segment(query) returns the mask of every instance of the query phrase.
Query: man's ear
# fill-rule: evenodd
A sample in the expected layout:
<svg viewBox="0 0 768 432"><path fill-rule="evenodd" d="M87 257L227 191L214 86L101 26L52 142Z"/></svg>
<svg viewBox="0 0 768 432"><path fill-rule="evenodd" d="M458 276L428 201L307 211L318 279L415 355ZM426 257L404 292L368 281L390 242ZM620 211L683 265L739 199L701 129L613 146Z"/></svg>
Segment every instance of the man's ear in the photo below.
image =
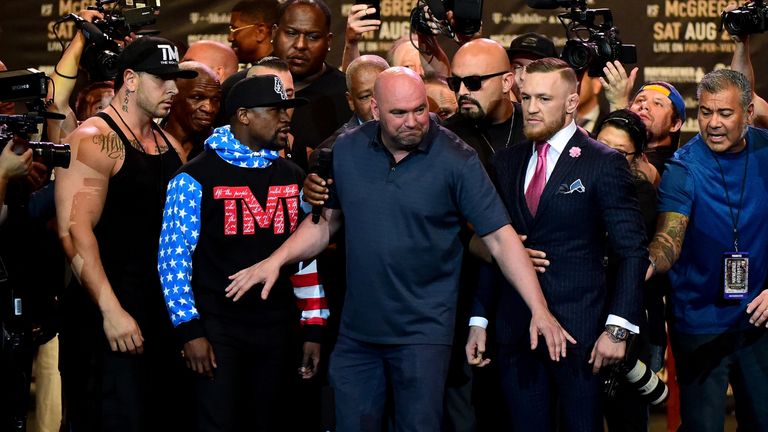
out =
<svg viewBox="0 0 768 432"><path fill-rule="evenodd" d="M354 112L354 109L353 98L350 92L349 91L345 92L345 93L348 104L350 110Z"/></svg>
<svg viewBox="0 0 768 432"><path fill-rule="evenodd" d="M508 93L512 91L512 86L513 88L515 78L515 74L513 72L509 72L502 75L502 92L504 93Z"/></svg>
<svg viewBox="0 0 768 432"><path fill-rule="evenodd" d="M753 102L747 107L746 114L746 123L750 125L753 125L755 115L755 107Z"/></svg>
<svg viewBox="0 0 768 432"><path fill-rule="evenodd" d="M574 114L577 110L579 102L579 97L578 93L571 93L568 97L566 101L566 112L569 114Z"/></svg>
<svg viewBox="0 0 768 432"><path fill-rule="evenodd" d="M670 129L670 133L674 133L680 131L680 130L682 127L683 123L681 119L679 117L672 125Z"/></svg>
<svg viewBox="0 0 768 432"><path fill-rule="evenodd" d="M138 72L131 69L126 69L123 73L123 80L125 84L126 88L132 92L134 92L138 89L139 76Z"/></svg>
<svg viewBox="0 0 768 432"><path fill-rule="evenodd" d="M237 108L236 115L237 118L240 123L244 125L249 125L250 120L247 115L248 111L248 109L244 108L240 107L242 108Z"/></svg>
<svg viewBox="0 0 768 432"><path fill-rule="evenodd" d="M378 104L375 98L375 97L371 99L371 111L374 119L376 120L380 120L380 114Z"/></svg>

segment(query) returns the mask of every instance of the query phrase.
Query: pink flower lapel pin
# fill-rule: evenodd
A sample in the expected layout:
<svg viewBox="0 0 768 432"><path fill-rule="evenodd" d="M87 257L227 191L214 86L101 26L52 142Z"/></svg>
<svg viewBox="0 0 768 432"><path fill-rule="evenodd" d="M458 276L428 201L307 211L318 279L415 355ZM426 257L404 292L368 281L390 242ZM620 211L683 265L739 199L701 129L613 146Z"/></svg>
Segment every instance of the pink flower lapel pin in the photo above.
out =
<svg viewBox="0 0 768 432"><path fill-rule="evenodd" d="M569 151L569 153L570 157L574 158L578 158L581 154L581 148L579 147L571 147Z"/></svg>

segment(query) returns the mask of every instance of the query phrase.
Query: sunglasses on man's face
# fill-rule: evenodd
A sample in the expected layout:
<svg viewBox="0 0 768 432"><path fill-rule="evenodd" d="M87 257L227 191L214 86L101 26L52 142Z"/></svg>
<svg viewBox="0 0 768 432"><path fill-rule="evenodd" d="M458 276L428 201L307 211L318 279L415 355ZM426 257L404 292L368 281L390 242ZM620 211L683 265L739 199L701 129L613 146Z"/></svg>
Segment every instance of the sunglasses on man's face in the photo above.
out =
<svg viewBox="0 0 768 432"><path fill-rule="evenodd" d="M468 91L478 91L482 86L482 82L487 79L502 75L509 71L504 71L485 75L476 75L463 77L455 76L448 77L446 80L449 88L454 92L458 92L462 82L463 82Z"/></svg>

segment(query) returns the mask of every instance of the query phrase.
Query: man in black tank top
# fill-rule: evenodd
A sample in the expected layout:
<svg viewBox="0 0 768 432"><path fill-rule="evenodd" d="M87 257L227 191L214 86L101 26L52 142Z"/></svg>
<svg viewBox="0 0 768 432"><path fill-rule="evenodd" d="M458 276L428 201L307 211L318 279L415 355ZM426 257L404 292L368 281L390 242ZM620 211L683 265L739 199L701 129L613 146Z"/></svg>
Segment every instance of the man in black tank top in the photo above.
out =
<svg viewBox="0 0 768 432"><path fill-rule="evenodd" d="M63 320L61 335L61 372L67 407L67 428L80 431L125 431L176 430L184 425L179 410L175 409L178 394L186 395L183 385L184 366L164 304L158 276L156 254L167 182L182 164L176 140L162 132L152 119L168 115L173 97L178 93L174 78L195 78L196 71L178 69L178 50L169 40L143 36L127 46L118 58L114 101L98 116L87 120L63 141L71 144L73 156L69 169L57 169L56 202L60 236L74 274L73 282L62 296Z"/></svg>

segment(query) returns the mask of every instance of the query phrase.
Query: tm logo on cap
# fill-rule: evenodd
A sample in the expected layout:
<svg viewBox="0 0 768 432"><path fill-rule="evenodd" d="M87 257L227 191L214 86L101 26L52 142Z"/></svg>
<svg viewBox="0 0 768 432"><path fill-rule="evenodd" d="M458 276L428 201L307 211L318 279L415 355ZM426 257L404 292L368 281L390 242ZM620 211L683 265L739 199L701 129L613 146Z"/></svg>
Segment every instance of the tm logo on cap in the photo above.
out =
<svg viewBox="0 0 768 432"><path fill-rule="evenodd" d="M179 58L177 47L173 45L165 44L158 44L157 47L161 50L163 57L161 64L178 64Z"/></svg>

